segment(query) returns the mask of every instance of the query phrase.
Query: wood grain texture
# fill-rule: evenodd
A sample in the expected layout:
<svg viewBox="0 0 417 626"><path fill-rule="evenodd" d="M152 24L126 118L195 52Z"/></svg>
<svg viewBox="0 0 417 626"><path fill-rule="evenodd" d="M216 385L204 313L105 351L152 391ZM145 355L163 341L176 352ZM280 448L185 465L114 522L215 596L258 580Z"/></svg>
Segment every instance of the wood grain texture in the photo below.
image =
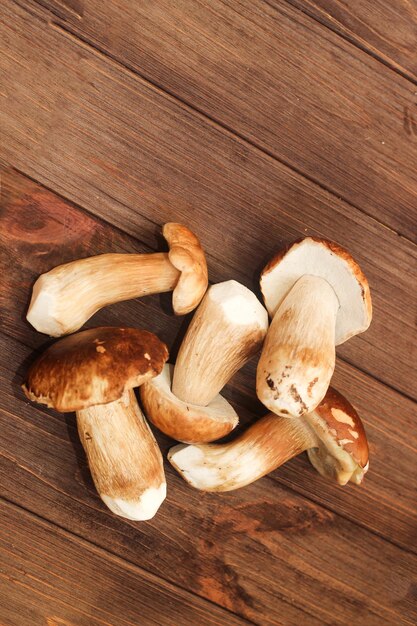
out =
<svg viewBox="0 0 417 626"><path fill-rule="evenodd" d="M224 2L219 0L146 2L136 3L129 0L113 0L103 12L100 0L83 0L83 18L71 13L63 15L58 5L58 23L139 74L245 138L405 236L415 239L416 231L417 179L417 107L416 86L284 1L238 0ZM391 49L404 50L416 63L417 36L415 3L391 3L387 0L361 1L349 5L356 27L371 14L368 30L378 42L392 36ZM324 12L328 3L327 23L332 9L341 3L323 0ZM347 3L343 1L339 12L348 17Z"/></svg>
<svg viewBox="0 0 417 626"><path fill-rule="evenodd" d="M350 486L343 489L319 477L310 466L306 457L302 456L289 463L271 475L274 480L293 489L314 502L321 504L406 549L416 552L417 515L416 511L417 489L415 474L409 470L413 467L417 448L417 443L414 431L415 405L395 394L384 386L366 378L349 366L339 362L333 382L352 402L364 420L370 445L371 468L367 476L363 487L357 488ZM27 365L35 356L30 349L8 338L1 337L0 344L4 356L1 360L3 386L10 391L1 391L1 404L13 415L21 415L20 403L25 400L18 387L23 382ZM241 372L225 389L224 394L233 404L240 416L242 425L248 424L267 411L254 401L255 374L253 363ZM155 316L156 305L141 306L140 324L145 325L146 319ZM32 456L32 451L23 447L19 453L19 464ZM15 455L20 446L13 444L13 437L19 435L14 431L8 435L10 448ZM20 365L17 374L9 363L11 351ZM175 338L172 327L167 325L164 334ZM119 306L119 324L123 322L125 310ZM159 435L165 450L169 444L168 439ZM20 401L14 400L10 390L13 386ZM28 335L27 342L36 343L38 338ZM24 413L24 420L30 419L30 408ZM73 423L75 432L75 421L69 417L66 422ZM3 427L9 431L6 420ZM48 413L41 411L40 416Z"/></svg>
<svg viewBox="0 0 417 626"><path fill-rule="evenodd" d="M414 402L401 398L390 389L364 375L345 363L338 360L332 384L348 397L358 411L365 425L370 447L370 469L361 488L351 488L343 489L330 482L323 483L323 479L313 470L305 454L301 456L272 473L271 478L316 502L405 548L416 553L417 523L417 480L412 470L417 450L417 438L415 434L415 424L416 406ZM257 405L251 397L255 379L255 362L237 374L228 386L225 395L234 403L239 414L249 424L256 415L265 415L265 409Z"/></svg>
<svg viewBox="0 0 417 626"><path fill-rule="evenodd" d="M317 476L305 459L300 457L272 475L243 490L222 496L193 491L167 465L168 497L158 516L148 523L134 524L115 517L104 507L94 489L72 415L64 416L28 403L19 388L35 348L50 342L17 318L17 312L23 310L27 283L52 260L46 255L35 255L37 235L41 242L49 228L30 229L32 248L28 247L28 234L13 237L13 279L2 311L10 333L13 327L18 340L0 334L0 443L2 496L169 582L182 586L258 624L298 624L302 619L313 625L345 625L347 620L362 624L412 624L414 619L414 573L417 558L407 551L415 548L416 518L413 502L416 480L407 474L417 447L413 426L413 403L345 364L338 364L336 384L354 403L364 418L371 444L371 468L363 488L338 489ZM56 245L50 252L67 258L77 246L77 229L67 241L61 215L68 216L64 223L79 224L80 237L86 240L86 249L96 254L111 243L114 252L133 247L133 241L112 228L87 215L55 195L17 174L8 174L8 188L14 191L13 206L16 223L20 223L17 198L21 197L21 207L35 206L44 223L56 224ZM171 346L182 325L177 318L161 312L157 296L138 301L121 303L100 312L100 324L131 321L160 333ZM246 422L260 412L254 398L254 362L235 377L227 392ZM157 433L158 440L165 452L172 442ZM53 205L56 223L47 212ZM94 317L88 325L98 323Z"/></svg>
<svg viewBox="0 0 417 626"><path fill-rule="evenodd" d="M211 281L236 278L253 288L262 263L283 244L304 234L323 234L350 248L371 280L376 314L372 331L342 347L342 357L411 395L415 296L415 246L380 224L404 223L401 233L412 236L415 188L413 120L407 112L403 128L410 146L399 133L400 105L410 94L408 82L282 1L274 11L266 2L137 3L115 0L103 6L94 0L7 0L2 5L4 51L0 58L3 138L0 163L14 165L85 208L88 213L14 171L3 178L0 229L0 493L8 502L1 509L0 563L0 626L132 624L223 624L252 623L269 626L414 625L417 621L417 518L415 404L345 361L337 362L334 384L354 403L365 423L371 447L371 467L363 487L338 488L318 476L303 455L247 489L221 496L192 491L167 464L168 497L157 516L146 524L117 519L101 502L93 486L73 415L64 416L28 403L19 388L29 364L50 339L35 332L23 319L35 276L59 263L102 252L142 252L166 249L159 232L164 221L182 220L196 230L208 252ZM87 325L133 325L154 331L170 346L173 357L189 320L173 317L168 294L114 305L96 314ZM255 361L250 362L224 390L247 424L265 411L254 396ZM342 180L350 196L361 199L358 210L293 171L300 161L307 175L333 191ZM375 150L382 131L391 139L383 154ZM373 138L361 153L360 139L366 131ZM173 442L156 433L164 453ZM48 24L49 8L64 21ZM204 116L180 102L181 98L204 111ZM330 153L340 142L340 164ZM175 93L176 100L149 82ZM276 157L291 162L292 169L280 164Z"/></svg>
<svg viewBox="0 0 417 626"><path fill-rule="evenodd" d="M365 489L343 489L331 484L323 485L322 479L312 471L305 457L300 458L274 473L273 477L307 496L407 549L415 549L414 537L417 530L417 517L412 503L417 499L417 487L414 474L410 476L409 468L413 466L413 456L417 449L417 439L414 426L415 404L345 363L338 361L334 379L334 385L351 400L365 421L371 446L371 470L367 477ZM61 198L16 172L8 172L4 177L4 223L12 237L8 240L4 230L0 240L0 263L6 268L7 283L1 293L0 306L4 332L30 348L37 349L51 342L46 336L36 332L23 318L31 286L38 274L47 270L57 262L72 260L78 254L97 254L107 251L112 252L135 251L135 243L133 239L95 218L86 214ZM86 327L101 325L128 325L142 327L156 333L168 346L173 360L188 322L172 315L167 304L171 298L167 295L160 298L155 296L117 304L102 310L87 323ZM244 424L267 412L254 397L256 359L252 361L237 374L225 390L225 394L236 407ZM7 369L4 377L13 378L13 367L8 361L9 345L3 340L3 367ZM24 362L31 355L28 350L15 344L13 352L19 356L18 363ZM30 207L36 207L37 221L23 220ZM53 233L54 243L47 248L43 245L46 233ZM14 229L10 228L11 222L6 216L13 216ZM24 374L23 367L19 372L19 385ZM11 257L8 242L11 242L13 253ZM146 252L147 248L143 246L140 251Z"/></svg>
<svg viewBox="0 0 417 626"><path fill-rule="evenodd" d="M127 253L147 253L156 249L167 250L167 245L161 235L161 227L148 228L146 233L153 246L152 250L149 246L81 210L51 191L13 170L4 170L1 177L2 181L0 233L0 266L2 270L2 288L0 292L0 314L3 332L23 341L34 347L44 345L48 340L46 335L36 333L25 318L30 299L32 286L37 276L58 265L77 259L108 252ZM171 323L171 331L177 332L185 319L172 316L171 294L152 297L121 304L123 320L120 316L119 305L110 306L93 316L86 326L113 325L138 326L137 310L150 300L153 304L152 312L146 320L146 325L166 343L170 337L166 332L167 320Z"/></svg>
<svg viewBox="0 0 417 626"><path fill-rule="evenodd" d="M218 495L201 493L190 488L167 466L168 497L156 517L148 523L130 523L113 516L100 501L92 484L72 416L64 417L38 408L10 395L10 374L1 367L1 401L0 420L2 434L0 471L3 496L66 529L162 578L191 591L259 624L296 624L303 620L314 626L326 624L337 626L352 622L374 626L412 623L415 618L415 586L416 556L399 548L314 502L279 484L276 479L266 478L240 491ZM8 344L17 361L24 355L21 348L9 339ZM311 483L312 469L304 467L304 489ZM358 510L364 506L355 496L352 492L351 507ZM157 437L165 452L169 444L162 436ZM16 377L11 392L19 395ZM318 488L323 492L329 487L322 481ZM366 506L372 508L375 503L371 499Z"/></svg>
<svg viewBox="0 0 417 626"><path fill-rule="evenodd" d="M352 2L345 0L287 0L287 1L332 30L375 56L413 80L417 80L417 4L415 0L397 0L393 3L389 0L356 0ZM271 1L278 4L278 0Z"/></svg>
<svg viewBox="0 0 417 626"><path fill-rule="evenodd" d="M407 394L413 395L413 374L410 365L415 344L415 246L259 151L213 125L61 31L41 21L7 1L4 8L9 18L4 26L8 48L2 59L5 89L3 160L13 164L129 233L140 237L146 245L155 246L155 222L159 226L166 221L184 221L199 235L208 254L211 280L215 282L235 278L253 288L259 268L278 248L301 235L318 234L337 241L350 250L369 278L373 295L375 315L370 331L342 345L339 354L357 366Z"/></svg>
<svg viewBox="0 0 417 626"><path fill-rule="evenodd" d="M0 538L0 593L2 598L0 617L2 626L133 626L140 624L154 626L181 624L185 626L205 625L210 626L222 626L227 623L238 626L247 622L195 596L113 556L28 513L9 503L0 500L0 516L2 532Z"/></svg>

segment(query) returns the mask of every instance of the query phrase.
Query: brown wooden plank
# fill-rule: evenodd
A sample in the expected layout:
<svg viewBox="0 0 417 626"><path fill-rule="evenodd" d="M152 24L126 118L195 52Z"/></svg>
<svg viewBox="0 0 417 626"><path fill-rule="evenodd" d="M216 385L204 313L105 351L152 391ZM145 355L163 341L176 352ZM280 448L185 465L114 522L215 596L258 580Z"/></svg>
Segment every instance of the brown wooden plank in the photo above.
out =
<svg viewBox="0 0 417 626"><path fill-rule="evenodd" d="M7 94L4 104L4 159L128 232L139 237L148 245L155 246L155 222L159 225L166 221L183 221L199 233L208 253L211 279L215 282L234 277L253 287L257 270L277 248L301 235L319 234L335 240L349 249L361 264L371 283L375 310L374 321L369 332L340 346L339 354L359 367L407 394L415 393L410 351L415 345L414 311L415 299L416 248L409 242L312 184L266 155L247 146L239 139L204 121L200 117L59 30L43 23L8 1L4 5L8 17L4 25L9 48L1 58L5 71L2 85Z"/></svg>
<svg viewBox="0 0 417 626"><path fill-rule="evenodd" d="M29 336L34 342L31 346L44 344L48 337L39 333L35 333L25 317L33 283L38 275L57 265L76 259L108 252L139 253L152 251L148 246L118 230L83 212L57 195L13 170L3 171L0 210L0 265L2 269L0 297L0 317L3 331L26 342ZM166 294L153 301L161 301L162 307L153 310L152 319L147 320L155 333L165 337L166 319L172 319L172 329L180 327L183 322L182 318L171 317L170 295ZM102 321L108 324L120 325L120 316L115 307L108 307L105 312L95 315L92 324L99 325ZM128 303L124 308L125 324L135 326L137 322L137 303ZM153 241L154 247L158 247L163 240L160 234L160 229L154 228L149 236ZM142 302L150 300L145 297Z"/></svg>
<svg viewBox="0 0 417 626"><path fill-rule="evenodd" d="M346 395L356 407L364 422L370 446L370 469L361 488L342 489L335 484L326 483L313 471L306 455L302 455L271 474L271 478L312 500L417 554L417 479L413 469L417 452L417 437L415 433L416 404L394 393L388 388L364 375L345 363L338 361L332 384ZM251 364L237 374L225 392L226 396L238 406L238 411L248 423L254 420L254 415L265 415L265 409L252 400L255 386L255 362Z"/></svg>
<svg viewBox="0 0 417 626"><path fill-rule="evenodd" d="M7 502L0 500L0 515L2 531L0 537L0 589L2 600L0 607L0 623L4 626L97 626L136 626L140 623L147 626L157 626L179 624L186 626L205 625L209 626L240 625L247 622L189 593L115 557L64 531Z"/></svg>
<svg viewBox="0 0 417 626"><path fill-rule="evenodd" d="M366 425L371 451L371 468L361 489L350 487L343 489L334 484L324 482L312 469L305 456L301 456L273 473L272 478L282 485L287 486L313 501L324 506L371 531L408 550L417 552L416 544L417 516L416 508L417 486L415 474L412 470L417 449L417 439L414 431L415 407L411 402L396 396L389 389L366 378L346 364L339 363L334 384L348 396L360 412ZM9 338L0 337L0 345L4 355L0 362L2 380L6 382L7 390L0 390L1 405L12 415L20 415L22 420L31 422L32 414L29 408L22 414L20 405L11 395L10 386L14 386L17 395L21 395L18 387L23 380L28 363L34 358L28 348L20 345ZM246 425L266 411L255 402L254 383L254 363L247 367L229 384L224 393L234 404L241 418L242 425ZM149 305L141 308L140 325L147 327L145 319L154 315L153 307ZM25 464L25 447L18 453L12 438L17 435L14 430L8 437L14 454L19 454L19 463ZM10 363L10 351L15 356L19 365L17 374ZM37 427L45 418L45 411L34 417ZM173 443L166 438L159 437L165 449ZM166 326L164 334L169 338L171 329ZM124 317L120 310L121 322ZM391 421L395 414L395 423Z"/></svg>
<svg viewBox="0 0 417 626"><path fill-rule="evenodd" d="M393 2L389 0L356 0L352 3L347 0L287 0L287 1L318 21L362 48L413 80L417 80L417 3L413 0L397 0ZM268 0L275 4L278 0Z"/></svg>
<svg viewBox="0 0 417 626"><path fill-rule="evenodd" d="M416 238L417 172L417 109L416 86L405 79L282 0L267 2L260 0L202 0L192 4L183 0L179 2L136 3L129 0L112 0L103 12L100 0L84 0L81 17L73 12L62 13L62 3L49 0L47 4L56 8L64 26L148 79L242 136L407 237ZM356 25L368 13L374 21L367 30L384 23L384 33L393 37L392 48L406 51L415 64L417 47L416 12L411 6L397 19L405 2L393 3L388 0L378 0L375 8L373 2L349 4L350 11L357 16ZM387 10L379 15L380 4ZM339 4L330 0L332 6Z"/></svg>
<svg viewBox="0 0 417 626"><path fill-rule="evenodd" d="M353 402L363 417L368 428L372 455L372 469L366 481L367 488L342 490L334 485L326 485L326 489L322 489L322 479L311 470L306 459L299 459L274 474L274 478L307 496L373 531L406 548L415 549L413 539L416 526L416 517L412 504L416 487L413 477L408 475L417 446L417 439L414 426L415 404L343 362L338 361L334 382ZM0 264L3 268L4 286L0 293L0 311L4 331L31 348L41 347L50 340L35 331L23 320L31 285L37 276L55 265L82 256L108 252L147 251L147 247L111 227L88 215L56 195L16 172L8 172L3 181L3 226L0 230ZM87 326L105 324L143 326L157 333L172 349L172 356L187 322L170 314L168 294L161 299L157 296L115 305L101 311L88 322ZM244 422L266 411L255 399L255 363L253 362L237 374L225 393L237 406ZM3 366L8 371L3 375L12 379L15 362L9 363L7 342L3 348ZM20 364L30 355L28 351L16 345L13 350ZM23 365L18 374L20 380L24 373ZM10 399L4 398L5 407Z"/></svg>
<svg viewBox="0 0 417 626"><path fill-rule="evenodd" d="M375 395L374 406L383 398L387 413L370 417L368 427L374 458L366 489L335 490L321 481L311 490L313 472L301 458L292 462L295 488L309 495L309 501L279 484L281 473L226 497L198 493L190 488L168 467L169 496L157 517L147 524L133 524L114 517L104 507L93 489L72 416L61 416L29 404L18 389L32 356L30 348L5 335L0 336L0 373L1 483L3 496L151 572L261 624L298 624L302 619L313 626L346 624L346 620L369 624L413 623L413 557L357 525L355 520L412 549L416 518L409 509L414 485L405 473L412 463L411 403L350 368L346 373L347 390L360 388L366 403ZM113 251L136 249L133 241L101 223L19 175L9 176L7 188L13 202L4 206L14 211L16 230L10 229L9 249L14 253L9 269L11 278L3 308L4 318L9 320L7 329L36 347L48 341L18 318L33 276L58 259L69 260L71 249L78 254L80 247L93 255L108 246ZM118 305L101 313L100 323L134 323L152 328L172 344L181 321L161 313L157 297ZM248 392L254 373L249 369L227 392L250 409L254 396ZM351 522L313 502L323 500L355 521ZM19 207L27 217L31 206L36 219L19 220ZM393 403L400 412L395 425L390 421ZM171 442L157 435L165 452ZM407 436L397 434L408 424ZM290 473L284 480L293 487ZM11 218L1 222L12 226ZM348 497L349 505L339 503Z"/></svg>
<svg viewBox="0 0 417 626"><path fill-rule="evenodd" d="M374 626L413 623L416 607L413 588L417 557L409 553L278 484L276 480L266 478L242 490L225 495L203 494L190 488L167 466L168 497L155 518L148 523L130 523L115 517L105 508L94 491L76 431L73 416L49 415L24 401L6 395L1 401L0 420L2 436L1 442L0 481L3 496L70 531L174 584L184 587L259 624L296 624L303 620L311 624L337 626L352 622ZM11 385L2 372L1 393ZM9 346L16 358L20 348L9 339ZM359 510L361 504L354 498L351 505ZM19 396L16 378L11 389ZM158 437L165 450L167 446L166 438ZM311 478L310 471L306 472L306 483ZM324 490L328 487L322 482L319 489Z"/></svg>
<svg viewBox="0 0 417 626"><path fill-rule="evenodd" d="M11 381L16 363L31 357L20 344L9 339L0 354L4 355L1 407L2 433L6 433L0 467L7 495L46 516L91 540L99 543L134 561L166 578L175 574L183 580L183 585L262 624L297 623L302 619L309 624L345 624L346 620L366 624L415 623L415 562L412 557L327 510L292 493L267 479L252 487L223 501L191 492L179 481L179 490L170 494L175 503L161 526L127 524L110 516L96 496L86 473L85 463L71 420L33 409L19 397L18 383L27 365L23 363ZM384 445L377 449L383 463L379 481L388 481L387 493L392 488L401 490L406 504L412 503L413 485L404 480L406 491L396 475L411 466L412 457L405 457L404 467L394 461L403 454L404 443L384 414L383 429L397 435L397 447L380 435ZM69 242L67 224L72 215L69 209L64 218L58 211L56 230L62 238L65 257L72 245L74 250L83 249L82 236L89 242L85 246L92 250L112 241L111 231L103 226L94 242L81 217L73 231L73 240ZM36 253L36 235L21 254L19 228L26 230L22 221L15 234L13 254L28 264ZM379 388L369 388L367 379L353 370L347 372L347 379L377 395ZM114 309L111 315L126 322L124 306L133 318L137 302ZM156 307L154 299L141 308L141 320L147 324ZM58 246L51 246L43 241L46 260L52 262L59 253ZM45 199L33 202L29 193L25 211L30 205L37 217ZM136 244L117 233L116 245L135 249ZM45 340L31 331L24 336L28 344ZM73 440L78 461L68 459L74 454L71 446L66 447L68 433ZM363 504L353 498L349 513ZM184 539L187 522L193 537ZM16 321L15 326L23 335L24 324ZM410 533L413 509L405 529ZM167 318L166 334L170 333L171 318ZM53 205L41 217L47 221ZM400 535L404 532L403 519L400 514ZM5 223L9 226L14 223L9 213ZM8 295L13 299L13 285L8 286ZM391 455L394 462L386 464L384 459ZM29 231L40 227L29 222ZM46 235L50 226L39 228ZM17 301L15 311L24 308ZM60 481L64 475L70 486ZM376 526L381 523L377 510ZM351 550L351 537L356 543Z"/></svg>

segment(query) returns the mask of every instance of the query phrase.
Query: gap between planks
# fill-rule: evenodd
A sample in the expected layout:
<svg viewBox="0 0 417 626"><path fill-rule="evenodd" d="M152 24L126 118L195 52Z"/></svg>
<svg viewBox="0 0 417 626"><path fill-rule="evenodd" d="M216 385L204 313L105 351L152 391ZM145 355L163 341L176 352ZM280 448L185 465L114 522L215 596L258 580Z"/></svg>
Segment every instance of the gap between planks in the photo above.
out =
<svg viewBox="0 0 417 626"><path fill-rule="evenodd" d="M50 23L51 27L57 30L66 36L74 40L80 45L84 45L89 51L114 63L130 75L153 87L157 93L162 94L180 104L187 110L199 116L213 127L221 130L230 137L236 138L256 151L281 164L332 196L344 202L349 206L359 211L381 226L406 240L417 247L417 242L401 234L386 223L380 221L371 214L342 195L338 194L330 188L284 159L277 156L273 151L269 150L243 134L184 99L166 87L142 74L129 64L120 60L117 56L107 51L98 44L89 40L82 35L72 30L68 25L52 19ZM268 6L275 8L267 2Z"/></svg>
<svg viewBox="0 0 417 626"><path fill-rule="evenodd" d="M164 96L174 102L179 103L189 112L197 116L207 124L222 132L227 136L239 140L257 152L284 166L331 196L344 202L349 206L371 219L376 223L409 242L417 247L417 243L399 232L387 224L381 221L358 205L349 200L343 195L337 193L314 177L310 175L281 157L279 157L272 151L240 132L194 105L171 90L141 73L130 64L122 60L116 55L106 50L96 42L90 40L82 34L77 32L62 20L51 8L40 3L37 7L29 5L33 10L29 13L41 21L46 22L54 29L71 40L75 41L77 45L84 47L91 53L112 63L132 77L144 83L160 95ZM22 3L18 0L12 1L24 10L29 11L27 2ZM45 20L45 10L56 17ZM268 6L276 11L276 7L272 4L265 2ZM304 13L299 9L288 3L302 13Z"/></svg>
<svg viewBox="0 0 417 626"><path fill-rule="evenodd" d="M354 35L332 26L326 20L322 19L312 11L309 10L308 2L302 8L297 0L284 0L291 6L319 24L343 39L345 41L368 55L408 81L417 86L417 80L413 74L388 57L384 58L381 52L362 42ZM272 8L276 10L276 5L269 0L262 0Z"/></svg>
<svg viewBox="0 0 417 626"><path fill-rule="evenodd" d="M0 503L15 510L19 515L23 514L48 530L52 527L57 534L72 542L82 546L99 557L104 558L118 566L128 570L133 573L140 573L141 576L157 584L161 580L169 587L180 589L186 594L196 598L204 603L214 606L219 610L238 618L243 624L247 624L251 626L256 626L255 622L250 621L249 619L235 613L226 607L217 604L208 598L199 595L187 588L175 584L171 581L155 574L147 569L141 567L127 559L121 557L114 553L75 533L68 530L63 527L15 502L4 496L0 496Z"/></svg>
<svg viewBox="0 0 417 626"><path fill-rule="evenodd" d="M301 5L299 0L283 0L293 8L339 37L352 46L360 50L410 82L414 85L417 85L417 79L413 73L409 71L399 63L392 59L382 51L375 48L365 40L363 41L353 32L344 32L342 24L339 29L336 24L334 27L330 22L322 18L319 13L314 13L314 8L310 8L310 4L309 0ZM58 0L60 10L52 4L45 3L41 0L34 0L38 4L55 16L58 20L65 19L66 12L78 20L82 20L83 13L79 12L68 3L61 4ZM264 0L262 1L276 12L277 8L273 0ZM20 6L24 7L19 0L15 0Z"/></svg>

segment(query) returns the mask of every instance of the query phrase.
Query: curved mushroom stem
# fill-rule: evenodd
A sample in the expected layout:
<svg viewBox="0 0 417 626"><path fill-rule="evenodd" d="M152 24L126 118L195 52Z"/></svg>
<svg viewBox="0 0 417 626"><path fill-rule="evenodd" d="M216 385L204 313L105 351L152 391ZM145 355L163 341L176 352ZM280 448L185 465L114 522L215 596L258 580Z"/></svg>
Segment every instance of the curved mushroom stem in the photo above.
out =
<svg viewBox="0 0 417 626"><path fill-rule="evenodd" d="M167 252L153 254L104 254L68 263L57 267L39 277L33 287L32 297L26 319L39 331L54 336L59 336L76 331L97 311L106 305L155 293L161 293L174 289L180 277L180 272L170 263Z"/></svg>
<svg viewBox="0 0 417 626"><path fill-rule="evenodd" d="M303 419L296 418L290 419L280 418L271 413L263 417L248 429L234 441L224 444L211 444L196 446L177 445L169 451L168 458L173 466L191 486L204 491L229 491L240 488L253 482L274 470L293 457L318 444L314 433Z"/></svg>
<svg viewBox="0 0 417 626"><path fill-rule="evenodd" d="M279 307L269 328L257 369L257 394L262 403L270 410L280 416L299 416L311 411L321 402L327 391L335 366L335 330L339 301L333 289L326 280L315 276L306 275L298 280Z"/></svg>
<svg viewBox="0 0 417 626"><path fill-rule="evenodd" d="M265 336L268 324L267 312L252 292L238 282L232 280L211 286L195 313L179 351L173 376L172 391L181 401L206 407L230 379L259 349Z"/></svg>
<svg viewBox="0 0 417 626"><path fill-rule="evenodd" d="M161 452L145 419L139 408L134 392L130 390L123 395L121 399L114 402L77 411L77 423L79 435L86 454L95 486L103 502L117 515L133 520L147 520L153 518L166 496L166 485Z"/></svg>

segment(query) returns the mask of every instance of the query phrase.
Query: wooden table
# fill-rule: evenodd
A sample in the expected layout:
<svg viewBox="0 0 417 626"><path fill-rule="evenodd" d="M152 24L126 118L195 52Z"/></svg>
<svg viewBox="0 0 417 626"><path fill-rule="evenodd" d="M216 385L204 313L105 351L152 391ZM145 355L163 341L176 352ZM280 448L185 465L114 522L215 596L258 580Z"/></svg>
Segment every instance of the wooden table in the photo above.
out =
<svg viewBox="0 0 417 626"><path fill-rule="evenodd" d="M415 1L253 0L152 1L116 0L2 0L1 126L3 175L1 224L0 445L1 457L0 626L100 626L277 624L391 626L416 623L416 499L415 354L417 159L417 5ZM110 514L94 491L72 414L62 415L28 403L19 388L29 365L49 340L32 329L24 320L32 283L39 274L69 260L105 252L144 252L163 249L158 232L165 221L183 221L198 234L207 252L211 282L234 278L255 290L259 268L277 249L303 235L324 235L349 249L370 279L375 316L370 330L339 348L334 385L349 397L364 419L370 443L371 465L364 485L341 488L318 476L303 455L248 488L222 495L204 494L188 488L167 463L168 498L156 517L147 523L132 523ZM174 355L187 320L172 316L167 298L155 296L111 306L95 315L86 325L129 325L149 328L167 342ZM236 375L225 391L246 425L264 412L254 394L255 361ZM157 433L164 454L173 442Z"/></svg>

